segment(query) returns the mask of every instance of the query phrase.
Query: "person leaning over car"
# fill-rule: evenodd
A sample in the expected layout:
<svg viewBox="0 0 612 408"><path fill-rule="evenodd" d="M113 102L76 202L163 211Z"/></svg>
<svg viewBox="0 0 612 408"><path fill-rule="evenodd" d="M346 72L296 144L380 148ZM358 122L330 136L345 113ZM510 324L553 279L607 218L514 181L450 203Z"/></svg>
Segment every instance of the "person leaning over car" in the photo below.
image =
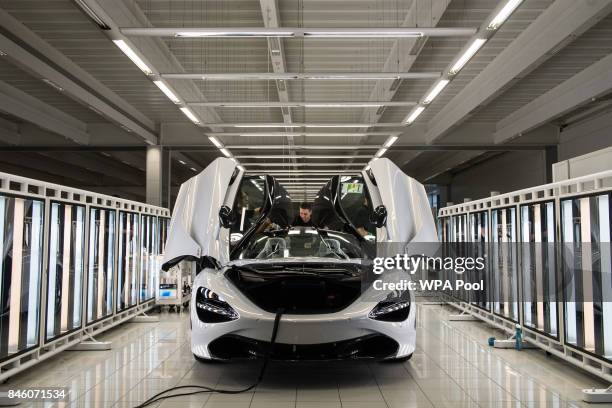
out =
<svg viewBox="0 0 612 408"><path fill-rule="evenodd" d="M301 227L314 226L311 218L312 214L312 205L307 202L303 202L300 204L299 215L295 217L291 225L295 227Z"/></svg>

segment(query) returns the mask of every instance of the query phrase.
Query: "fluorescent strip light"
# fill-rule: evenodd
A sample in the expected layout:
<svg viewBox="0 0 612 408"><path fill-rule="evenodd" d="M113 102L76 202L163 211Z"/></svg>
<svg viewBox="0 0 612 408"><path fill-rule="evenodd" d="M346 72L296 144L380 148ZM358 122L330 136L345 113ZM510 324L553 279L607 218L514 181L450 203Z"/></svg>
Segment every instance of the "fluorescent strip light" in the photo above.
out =
<svg viewBox="0 0 612 408"><path fill-rule="evenodd" d="M375 156L377 158L379 158L385 154L388 149L386 148L383 148L379 149Z"/></svg>
<svg viewBox="0 0 612 408"><path fill-rule="evenodd" d="M377 150L380 145L350 145L347 144L343 145L293 145L291 149L300 150L345 150L349 149L356 150ZM245 145L232 145L231 149L256 150L287 150L287 145L277 144L273 145L251 144Z"/></svg>
<svg viewBox="0 0 612 408"><path fill-rule="evenodd" d="M444 88L448 85L449 81L450 80L444 79L438 82L425 98L423 101L424 104L428 104L432 102Z"/></svg>
<svg viewBox="0 0 612 408"><path fill-rule="evenodd" d="M187 163L186 162L182 160L178 160L180 164L181 162L182 165L186 165Z"/></svg>
<svg viewBox="0 0 612 408"><path fill-rule="evenodd" d="M303 37L316 38L419 38L424 35L422 31L410 31L398 29L386 31L380 30L364 31L360 30L348 31L350 30L335 31L307 31L303 32Z"/></svg>
<svg viewBox="0 0 612 408"><path fill-rule="evenodd" d="M222 143L215 137L213 136L209 136L208 138L216 147L220 149L224 147Z"/></svg>
<svg viewBox="0 0 612 408"><path fill-rule="evenodd" d="M185 107L181 107L180 110L195 124L199 124L200 122L199 120L193 113L189 108Z"/></svg>
<svg viewBox="0 0 612 408"><path fill-rule="evenodd" d="M423 111L424 111L425 107L424 106L421 106L417 107L410 113L405 121L408 124L412 124Z"/></svg>
<svg viewBox="0 0 612 408"><path fill-rule="evenodd" d="M143 72L147 75L151 75L153 72L146 64L132 49L124 40L113 40L116 46L120 48L123 53Z"/></svg>
<svg viewBox="0 0 612 408"><path fill-rule="evenodd" d="M285 167L289 168L292 167L335 167L339 168L344 167L358 167L367 164L363 162L345 163L290 163L287 162L283 163L266 163L248 162L250 163L243 163L248 166L254 166Z"/></svg>
<svg viewBox="0 0 612 408"><path fill-rule="evenodd" d="M389 148L391 146L397 141L398 137L396 136L391 136L386 142L384 145L385 148Z"/></svg>
<svg viewBox="0 0 612 408"><path fill-rule="evenodd" d="M239 128L284 128L282 127L290 128L294 128L303 127L302 125L298 124L254 124L252 125L235 125L232 127Z"/></svg>
<svg viewBox="0 0 612 408"><path fill-rule="evenodd" d="M298 170L288 169L283 170L266 170L265 173L268 174L279 174L287 176L308 175L316 174L317 175L330 175L343 174L358 175L360 171L356 170L304 170L302 169ZM261 174L261 168L256 170L247 170L248 173L252 173Z"/></svg>
<svg viewBox="0 0 612 408"><path fill-rule="evenodd" d="M172 92L164 82L159 80L155 80L154 83L172 102L176 104L180 104L181 102L177 96Z"/></svg>
<svg viewBox="0 0 612 408"><path fill-rule="evenodd" d="M369 156L361 155L298 155L281 154L277 155L257 155L239 156L235 156L236 158L243 159L280 159L284 160L289 159L350 159L369 158Z"/></svg>
<svg viewBox="0 0 612 408"><path fill-rule="evenodd" d="M268 133L248 133L240 134L237 136L244 137L298 137L302 136L307 137L356 137L379 136L385 136L389 134L389 132L380 132L358 133L309 133L273 132Z"/></svg>
<svg viewBox="0 0 612 408"><path fill-rule="evenodd" d="M238 167L238 169L244 172L245 170L245 168L241 165L236 166Z"/></svg>
<svg viewBox="0 0 612 408"><path fill-rule="evenodd" d="M182 38L195 38L218 37L294 37L295 35L294 31L271 30L260 30L238 29L225 31L217 29L212 29L210 30L182 31L176 32L175 36Z"/></svg>
<svg viewBox="0 0 612 408"><path fill-rule="evenodd" d="M494 30L500 27L515 10L522 2L522 0L509 0L496 16L492 19L487 28L490 30Z"/></svg>
<svg viewBox="0 0 612 408"><path fill-rule="evenodd" d="M484 44L488 40L479 38L474 40L468 48L455 63L452 67L449 72L452 76L453 75L457 74L467 63L478 51Z"/></svg>
<svg viewBox="0 0 612 408"><path fill-rule="evenodd" d="M229 158L230 156L231 158L231 153L225 148L221 148L218 150L220 150L222 154Z"/></svg>
<svg viewBox="0 0 612 408"><path fill-rule="evenodd" d="M192 167L189 169L195 172L197 172L197 169Z"/></svg>
<svg viewBox="0 0 612 408"><path fill-rule="evenodd" d="M212 127L220 127L227 128L225 127L242 128L297 128L301 127L308 128L363 128L376 127L397 128L404 127L403 123L384 122L370 123L297 123L292 123L202 123L203 126Z"/></svg>

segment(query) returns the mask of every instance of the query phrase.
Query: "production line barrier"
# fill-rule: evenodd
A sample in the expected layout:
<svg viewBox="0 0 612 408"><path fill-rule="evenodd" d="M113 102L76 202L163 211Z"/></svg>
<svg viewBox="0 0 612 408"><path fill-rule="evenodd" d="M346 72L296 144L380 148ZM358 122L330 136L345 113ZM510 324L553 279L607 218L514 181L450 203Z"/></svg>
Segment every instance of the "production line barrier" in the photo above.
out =
<svg viewBox="0 0 612 408"><path fill-rule="evenodd" d="M612 311L611 248L610 240L612 201L612 170L591 175L549 184L446 207L439 210L438 232L445 251L458 255L474 256L477 252L485 255L489 262L486 272L459 277L467 281L484 279L486 288L480 293L455 292L442 294L446 302L459 309L512 334L517 324L523 327L523 339L612 383ZM457 275L447 274L446 279L458 279Z"/></svg>
<svg viewBox="0 0 612 408"><path fill-rule="evenodd" d="M0 381L57 353L148 310L154 306L159 265L159 255L163 253L170 215L169 210L137 202L2 173L0 173Z"/></svg>

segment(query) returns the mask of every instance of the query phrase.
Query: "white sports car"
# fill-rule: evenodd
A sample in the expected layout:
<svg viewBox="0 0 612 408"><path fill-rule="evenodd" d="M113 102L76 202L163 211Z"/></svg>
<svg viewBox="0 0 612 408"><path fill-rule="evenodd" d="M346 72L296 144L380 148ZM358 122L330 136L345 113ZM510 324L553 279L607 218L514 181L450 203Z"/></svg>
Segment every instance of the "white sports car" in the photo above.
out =
<svg viewBox="0 0 612 408"><path fill-rule="evenodd" d="M292 214L298 211L298 203L293 203L290 194L271 176L246 176L231 159L218 158L203 171L181 186L171 221L163 268L167 269L181 262L194 262L196 271L191 301L192 351L197 360L227 360L237 358L260 358L268 355L272 331L277 318L278 329L271 358L283 360L316 360L368 358L407 360L414 352L416 339L414 295L407 292L387 292L374 290L368 279L372 277L372 258L381 255L381 243L396 243L402 248L413 242L437 242L434 222L424 187L386 159L374 160L369 170L355 176L334 176L319 192L311 205L311 220L292 222Z"/></svg>

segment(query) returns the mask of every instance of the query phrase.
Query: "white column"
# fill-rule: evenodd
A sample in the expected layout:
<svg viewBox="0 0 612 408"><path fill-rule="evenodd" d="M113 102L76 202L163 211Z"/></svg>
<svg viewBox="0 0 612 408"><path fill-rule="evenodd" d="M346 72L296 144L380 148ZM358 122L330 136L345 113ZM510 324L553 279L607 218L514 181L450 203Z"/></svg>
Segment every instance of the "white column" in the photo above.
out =
<svg viewBox="0 0 612 408"><path fill-rule="evenodd" d="M153 205L162 206L162 187L163 173L162 158L163 154L161 146L156 145L154 146L148 146L146 152L146 203Z"/></svg>

